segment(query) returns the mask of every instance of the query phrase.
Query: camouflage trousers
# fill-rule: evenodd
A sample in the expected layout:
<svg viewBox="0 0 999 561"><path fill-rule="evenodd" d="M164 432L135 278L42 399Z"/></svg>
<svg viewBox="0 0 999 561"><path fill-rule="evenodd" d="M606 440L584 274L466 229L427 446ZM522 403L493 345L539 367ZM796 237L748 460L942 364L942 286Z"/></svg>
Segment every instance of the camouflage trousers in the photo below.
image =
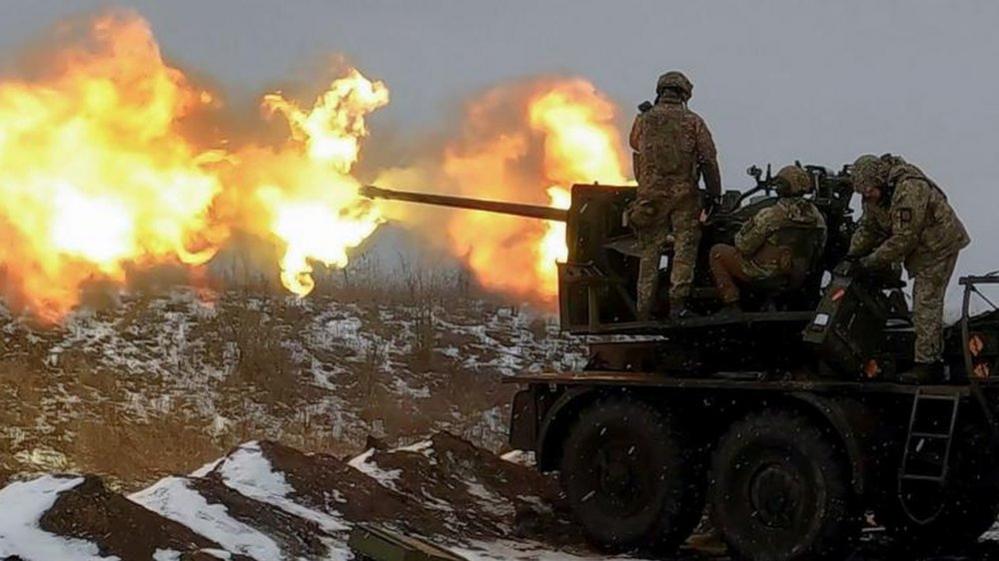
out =
<svg viewBox="0 0 999 561"><path fill-rule="evenodd" d="M725 244L716 244L711 248L709 263L711 271L719 297L724 304L733 304L739 302L741 295L739 284L748 285L765 282L779 288L787 279L787 275L761 266L754 261L743 256L736 247Z"/></svg>
<svg viewBox="0 0 999 561"><path fill-rule="evenodd" d="M659 287L659 267L662 256L668 244L669 236L673 237L673 253L671 268L669 299L671 307L681 306L690 295L701 234L699 219L701 208L698 200L694 197L685 197L672 204L665 204L651 226L639 230L638 235L641 251L637 290L637 311L640 318L646 319L651 317Z"/></svg>
<svg viewBox="0 0 999 561"><path fill-rule="evenodd" d="M957 253L924 269L915 275L913 290L913 317L916 337L914 355L916 363L932 363L941 360L943 349L943 316L945 292L955 269L957 258Z"/></svg>
<svg viewBox="0 0 999 561"><path fill-rule="evenodd" d="M753 265L747 261L734 246L723 244L716 244L711 249L709 262L712 275L720 299L726 305L738 303L740 299L741 293L737 283L749 283L753 278L751 271Z"/></svg>

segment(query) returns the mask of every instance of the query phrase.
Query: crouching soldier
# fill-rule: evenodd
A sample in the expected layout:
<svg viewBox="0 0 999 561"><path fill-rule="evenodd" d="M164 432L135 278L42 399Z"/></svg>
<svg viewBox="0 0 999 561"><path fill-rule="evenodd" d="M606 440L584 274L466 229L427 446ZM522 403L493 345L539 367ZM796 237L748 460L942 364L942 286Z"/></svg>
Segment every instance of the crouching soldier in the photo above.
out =
<svg viewBox="0 0 999 561"><path fill-rule="evenodd" d="M863 197L863 214L851 241L849 255L865 268L886 268L903 263L910 278L914 279L912 309L916 335L914 354L916 369L904 380L914 382L937 381L942 375L942 321L945 292L954 271L959 251L970 243L970 237L940 188L919 169L898 157L887 154L881 157L865 155L858 158L852 166L854 189Z"/></svg>
<svg viewBox="0 0 999 561"><path fill-rule="evenodd" d="M808 172L798 166L786 166L778 172L773 181L779 198L775 205L763 209L746 222L736 236L734 246L723 244L713 246L710 253L710 267L719 296L724 305L723 312L740 311L740 285L764 285L768 288L778 290L793 289L801 286L817 259L823 252L827 235L825 219L817 207L803 196L812 188L812 179Z"/></svg>

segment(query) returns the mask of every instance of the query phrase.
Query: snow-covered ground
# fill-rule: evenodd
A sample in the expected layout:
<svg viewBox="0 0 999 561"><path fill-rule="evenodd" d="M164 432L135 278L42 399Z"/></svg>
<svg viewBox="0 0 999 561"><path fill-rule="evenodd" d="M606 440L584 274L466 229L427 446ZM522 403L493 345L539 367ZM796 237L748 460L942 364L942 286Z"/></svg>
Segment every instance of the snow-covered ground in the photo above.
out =
<svg viewBox="0 0 999 561"><path fill-rule="evenodd" d="M500 383L503 377L525 370L578 368L585 359L580 343L560 333L552 316L470 299L447 303L345 303L321 294L305 299L237 293L210 294L180 287L158 297L125 297L114 311L78 311L61 326L39 328L0 309L0 480L13 473L79 470L105 475L125 486L150 481L217 456L241 441L264 437L307 449L345 454L359 449L368 435L393 440L444 429L496 449L504 444L511 388Z"/></svg>
<svg viewBox="0 0 999 561"><path fill-rule="evenodd" d="M519 560L586 561L605 558L588 552L574 539L546 540L546 534L565 525L541 496L554 497L550 482L523 466L499 458L448 435L437 435L432 439L389 450L371 450L346 461L304 454L272 443L247 442L223 458L187 476L171 476L124 498L82 478L44 476L12 484L0 493L0 560L12 556L24 561L132 559L176 560L195 552L221 559L346 561L354 557L346 543L353 524L362 522L378 524L428 538L471 560ZM542 519L542 527L532 533L512 531L518 517L527 513ZM330 475L331 488L308 478L319 470ZM383 508L394 502L409 505L406 513ZM440 485L450 479L455 485Z"/></svg>

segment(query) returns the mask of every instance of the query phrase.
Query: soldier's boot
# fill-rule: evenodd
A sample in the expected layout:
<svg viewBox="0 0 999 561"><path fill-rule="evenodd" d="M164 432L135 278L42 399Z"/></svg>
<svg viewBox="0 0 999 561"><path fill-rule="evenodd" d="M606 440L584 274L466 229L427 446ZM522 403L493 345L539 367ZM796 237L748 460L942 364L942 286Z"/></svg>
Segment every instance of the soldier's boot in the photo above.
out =
<svg viewBox="0 0 999 561"><path fill-rule="evenodd" d="M672 320L678 320L692 317L696 315L693 311L688 308L685 300L672 301L671 299L669 311L669 318Z"/></svg>
<svg viewBox="0 0 999 561"><path fill-rule="evenodd" d="M900 377L900 382L908 384L930 384L943 382L944 372L943 364L938 361L933 363L916 363L913 369L909 372L903 373Z"/></svg>

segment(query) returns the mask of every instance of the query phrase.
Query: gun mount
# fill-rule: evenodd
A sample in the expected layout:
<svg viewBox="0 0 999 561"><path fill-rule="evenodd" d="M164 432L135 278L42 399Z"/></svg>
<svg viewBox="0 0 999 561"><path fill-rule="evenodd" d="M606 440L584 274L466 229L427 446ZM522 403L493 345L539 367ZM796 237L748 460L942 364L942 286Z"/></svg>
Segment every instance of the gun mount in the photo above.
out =
<svg viewBox="0 0 999 561"><path fill-rule="evenodd" d="M387 189L375 186L363 186L359 193L366 197L498 213L537 219L565 222L568 257L565 263L559 263L559 308L562 328L576 334L629 333L661 333L677 326L667 321L638 322L636 317L635 296L640 248L635 235L625 218L625 211L636 195L635 187L594 184L572 185L570 209L560 209L536 205ZM820 260L822 267L815 271L800 290L774 298L771 294L747 295L748 312L775 311L786 315L768 315L768 321L777 318L794 323L794 329L800 329L821 297L820 288L823 272L830 269L845 255L854 226L849 205L852 192L846 171L832 172L821 166L805 166L816 185L811 199L825 216L829 230L827 249ZM775 203L776 197L757 169L751 168L756 185L744 190L729 190L722 197L712 215L705 221L694 282L692 307L703 314L709 314L719 307L708 266L710 247L716 243L731 243L742 224L760 210ZM660 287L666 292L672 263L668 258ZM717 323L705 317L683 327ZM664 293L657 299L662 303L668 302L668 295Z"/></svg>

